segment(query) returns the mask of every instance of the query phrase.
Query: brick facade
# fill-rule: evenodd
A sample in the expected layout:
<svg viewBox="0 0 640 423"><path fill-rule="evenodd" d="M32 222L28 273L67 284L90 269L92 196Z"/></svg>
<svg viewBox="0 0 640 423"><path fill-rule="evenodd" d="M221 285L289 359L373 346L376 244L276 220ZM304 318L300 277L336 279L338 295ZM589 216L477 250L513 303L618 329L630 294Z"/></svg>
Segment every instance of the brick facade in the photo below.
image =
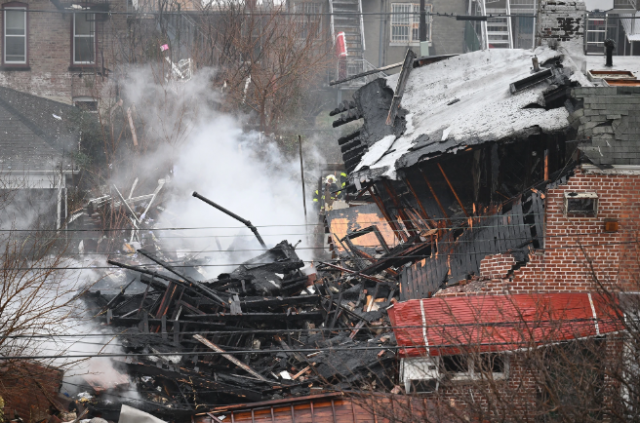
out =
<svg viewBox="0 0 640 423"><path fill-rule="evenodd" d="M117 35L116 27L118 21L125 18L120 15L114 17L104 14L96 14L96 56L95 65L74 66L72 62L72 30L73 14L68 11L63 12L57 9L50 0L23 0L22 4L27 6L27 46L28 62L26 66L11 68L5 66L0 71L0 86L8 87L31 94L70 104L74 98L83 97L100 98L109 72L113 70ZM112 11L123 10L124 1L108 5ZM4 44L0 42L0 53L4 54L2 50Z"/></svg>
<svg viewBox="0 0 640 423"><path fill-rule="evenodd" d="M537 37L540 44L546 44L551 40L562 42L574 40L582 40L584 29L584 20L586 9L584 2L580 1L544 0L540 0L537 18Z"/></svg>

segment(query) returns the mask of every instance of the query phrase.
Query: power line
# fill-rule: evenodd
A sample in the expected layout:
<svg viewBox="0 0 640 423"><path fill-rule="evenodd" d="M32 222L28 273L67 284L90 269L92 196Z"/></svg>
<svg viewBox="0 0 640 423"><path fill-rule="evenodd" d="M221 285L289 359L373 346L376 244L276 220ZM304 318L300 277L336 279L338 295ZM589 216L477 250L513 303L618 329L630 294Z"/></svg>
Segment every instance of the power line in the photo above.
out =
<svg viewBox="0 0 640 423"><path fill-rule="evenodd" d="M301 334L309 332L339 332L346 331L351 332L355 328L333 328L319 327L321 328L301 329L258 329L248 328L244 330L216 331L180 331L176 334L185 335L216 335L257 334ZM539 319L532 322L521 320L509 320L505 321L481 323L482 322L433 324L425 325L429 329L437 328L460 327L465 327L508 326L518 324L527 324L532 323L536 324L547 323L576 323L580 322L589 323L593 323L594 319L590 317L588 318L560 319L551 320ZM53 337L139 337L142 335L156 335L160 336L160 334L148 333L146 334L121 332L123 333L103 334L69 334L47 335L8 335L3 338L23 338L32 339L38 337L46 338ZM376 330L381 329L389 330L412 329L422 329L424 325L381 325L371 327ZM608 319L598 318L598 322L607 322L614 321L614 319ZM576 310L580 310L583 308L566 308L565 311ZM176 321L167 320L167 323L173 323ZM178 323L190 323L192 322L180 321ZM112 345L110 344L98 344L101 345ZM177 333L175 332L168 332L171 334Z"/></svg>
<svg viewBox="0 0 640 423"><path fill-rule="evenodd" d="M215 356L225 354L264 354L299 353L334 352L349 351L374 351L387 350L391 351L421 349L447 349L459 347L508 346L518 345L529 346L533 343L537 345L544 341L553 342L558 342L558 340L522 341L514 341L508 342L472 342L444 344L424 345L390 346L360 347L328 347L320 349L308 348L298 348L271 350L231 350L222 352L214 351L198 351L163 353L117 353L95 354L86 354L69 356L53 355L23 356L0 356L0 360L54 359L95 358L124 357L145 357L154 356L158 357L169 356ZM627 339L626 337L622 338L612 338L607 339ZM571 341L574 339L568 339L560 341ZM601 334L600 336L606 336L606 334Z"/></svg>
<svg viewBox="0 0 640 423"><path fill-rule="evenodd" d="M26 267L22 268L2 267L0 265L0 270L30 271L35 270L89 270L108 269L115 270L123 268L116 266L79 266L57 267ZM562 250L579 249L593 247L597 247L601 249L607 246L636 244L640 242L635 241L628 241L587 244L583 244L572 246L552 247L536 248L537 251L547 251ZM182 265L176 264L171 267L180 268L207 267L219 267L238 266L248 264L246 263L222 263L217 264ZM394 257L399 260L404 259L416 259L432 258L431 254L428 255L422 254L420 255L403 255ZM155 263L130 265L143 268L153 267L163 269L164 267ZM468 256L469 252L445 252L439 253L451 256L456 255L463 255ZM484 254L488 255L497 254L495 250L481 251L476 250L475 254ZM272 262L256 262L251 265L265 265L272 264ZM319 260L301 260L300 261L306 263L313 263ZM514 240L519 240L524 238L510 238ZM340 259L330 260L336 262L341 261ZM449 244L456 245L455 241ZM526 240L534 241L527 237ZM584 234L586 236L592 234Z"/></svg>

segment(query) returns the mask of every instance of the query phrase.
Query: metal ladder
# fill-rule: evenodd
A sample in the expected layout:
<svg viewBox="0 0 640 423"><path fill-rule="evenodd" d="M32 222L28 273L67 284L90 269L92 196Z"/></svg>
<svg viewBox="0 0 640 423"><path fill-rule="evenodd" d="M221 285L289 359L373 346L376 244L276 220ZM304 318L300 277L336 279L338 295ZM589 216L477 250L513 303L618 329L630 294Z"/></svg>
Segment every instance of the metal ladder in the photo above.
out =
<svg viewBox="0 0 640 423"><path fill-rule="evenodd" d="M485 48L513 48L513 43L512 24L510 16L499 16L486 19L488 20L482 25L485 27L486 41ZM482 0L482 7L484 10L486 15L511 15L510 0L505 0L505 8L486 8L484 0Z"/></svg>
<svg viewBox="0 0 640 423"><path fill-rule="evenodd" d="M346 40L348 57L347 58L347 76L355 75L364 71L364 61L365 41L362 11L362 0L330 0L329 4L331 16L331 32L333 40L335 41L335 36L340 32L344 32Z"/></svg>

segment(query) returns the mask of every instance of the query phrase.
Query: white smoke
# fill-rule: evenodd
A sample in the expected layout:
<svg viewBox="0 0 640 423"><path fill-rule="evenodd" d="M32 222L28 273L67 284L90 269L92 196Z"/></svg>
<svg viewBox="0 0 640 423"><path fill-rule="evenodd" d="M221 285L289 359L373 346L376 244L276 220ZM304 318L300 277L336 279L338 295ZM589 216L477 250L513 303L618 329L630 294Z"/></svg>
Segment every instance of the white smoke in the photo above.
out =
<svg viewBox="0 0 640 423"><path fill-rule="evenodd" d="M253 223L258 229L269 248L286 238L293 244L302 240L299 252L307 259L312 256L306 248L308 231L304 215L299 157L287 158L271 140L257 132L244 133L238 119L216 111L219 104L224 101L223 94L211 88L212 71L200 71L188 82L157 83L149 67L132 70L128 83L123 87L128 100L145 126L144 141L157 146L157 150L141 158L137 172L141 174L164 165L173 169L171 185L176 196L166 204L159 227L218 227L214 229L164 232L158 236L166 242L173 241L173 246L193 251L226 249L233 245L236 252L230 256L219 252L203 253L219 264L233 264L260 253L260 246L251 232L236 220L191 196L193 190ZM210 277L230 269L209 267ZM308 212L313 213L311 203L307 201Z"/></svg>

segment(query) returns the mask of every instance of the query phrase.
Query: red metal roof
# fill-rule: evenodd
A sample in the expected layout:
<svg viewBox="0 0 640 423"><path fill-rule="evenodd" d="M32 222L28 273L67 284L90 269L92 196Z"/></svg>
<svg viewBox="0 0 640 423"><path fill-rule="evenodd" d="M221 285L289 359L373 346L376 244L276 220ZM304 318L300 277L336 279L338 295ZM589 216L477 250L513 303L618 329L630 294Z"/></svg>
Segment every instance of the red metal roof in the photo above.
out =
<svg viewBox="0 0 640 423"><path fill-rule="evenodd" d="M482 296L446 297L412 300L395 304L388 311L398 345L407 348L399 350L402 356L443 355L459 354L463 351L488 352L497 351L509 351L537 346L547 343L600 335L620 330L624 327L615 309L600 294L578 293L550 293L545 294L489 295Z"/></svg>

